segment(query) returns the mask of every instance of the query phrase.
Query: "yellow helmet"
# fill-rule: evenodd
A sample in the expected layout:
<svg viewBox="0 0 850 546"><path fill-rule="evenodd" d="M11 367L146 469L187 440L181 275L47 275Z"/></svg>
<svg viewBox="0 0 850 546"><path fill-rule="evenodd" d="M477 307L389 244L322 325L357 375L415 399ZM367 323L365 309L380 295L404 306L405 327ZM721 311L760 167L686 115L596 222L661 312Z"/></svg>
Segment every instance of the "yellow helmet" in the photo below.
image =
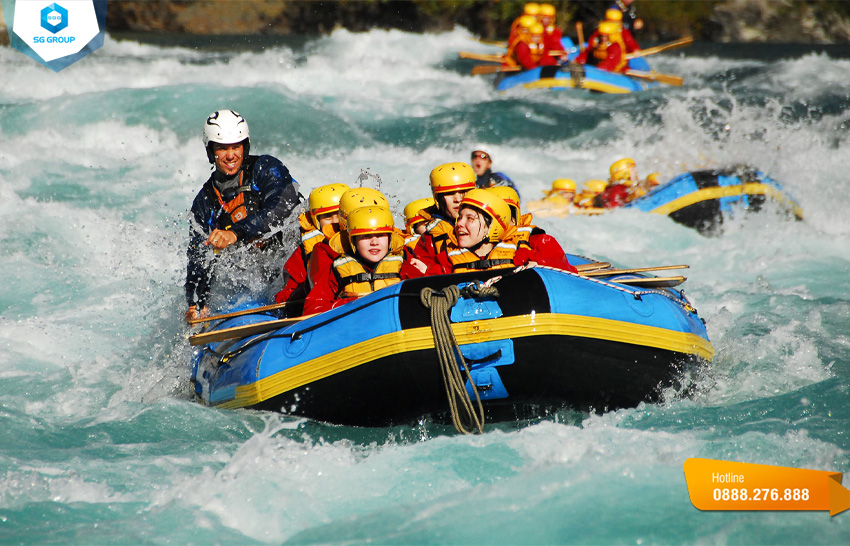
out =
<svg viewBox="0 0 850 546"><path fill-rule="evenodd" d="M529 33L534 36L541 36L544 34L545 30L542 24L538 23L533 24L529 29Z"/></svg>
<svg viewBox="0 0 850 546"><path fill-rule="evenodd" d="M541 4L539 8L539 15L546 17L556 17L556 8L551 4Z"/></svg>
<svg viewBox="0 0 850 546"><path fill-rule="evenodd" d="M576 184L573 180L569 179L555 179L552 184L551 191L545 193L551 193L561 191L576 191Z"/></svg>
<svg viewBox="0 0 850 546"><path fill-rule="evenodd" d="M430 174L430 183L432 192L435 196L442 193L454 193L460 191L466 191L475 189L476 185L476 174L470 165L460 162L454 162L440 165L432 170Z"/></svg>
<svg viewBox="0 0 850 546"><path fill-rule="evenodd" d="M605 19L608 21L616 22L618 23L622 21L623 15L622 11L616 8L609 8L605 13Z"/></svg>
<svg viewBox="0 0 850 546"><path fill-rule="evenodd" d="M521 216L520 209L520 198L515 189L509 186L495 186L485 189L497 195L505 201L511 210L512 218L516 221Z"/></svg>
<svg viewBox="0 0 850 546"><path fill-rule="evenodd" d="M525 3L523 13L525 15L536 16L541 12L541 6L537 3Z"/></svg>
<svg viewBox="0 0 850 546"><path fill-rule="evenodd" d="M470 206L482 212L491 218L490 227L488 233L488 242L494 243L500 241L508 227L510 222L511 212L510 208L506 201L489 189L473 189L464 195L460 205L462 209L465 206Z"/></svg>
<svg viewBox="0 0 850 546"><path fill-rule="evenodd" d="M636 162L630 158L623 158L613 163L609 169L611 182L628 181L632 181L632 174L636 166Z"/></svg>
<svg viewBox="0 0 850 546"><path fill-rule="evenodd" d="M341 197L339 203L340 230L346 230L346 224L349 213L359 208L366 206L381 206L389 209L389 202L381 192L376 189L365 187L353 188L344 192Z"/></svg>
<svg viewBox="0 0 850 546"><path fill-rule="evenodd" d="M390 251L398 249L404 242L402 237L396 232L394 219L389 207L370 205L355 209L349 212L347 218L347 226L345 231L350 248L354 250L354 237L365 235L390 235Z"/></svg>
<svg viewBox="0 0 850 546"><path fill-rule="evenodd" d="M414 225L425 220L419 213L422 210L435 206L435 200L431 197L428 197L415 200L406 205L404 209L405 227L410 231Z"/></svg>
<svg viewBox="0 0 850 546"><path fill-rule="evenodd" d="M612 35L617 34L621 32L621 24L613 21L604 21L599 24L598 29L599 33L605 35Z"/></svg>
<svg viewBox="0 0 850 546"><path fill-rule="evenodd" d="M308 206L310 214L310 222L318 229L320 229L319 222L317 216L338 211L340 199L343 193L350 189L348 185L341 183L334 183L321 186L310 192L308 199Z"/></svg>
<svg viewBox="0 0 850 546"><path fill-rule="evenodd" d="M604 180L600 179L591 179L584 182L584 187L586 191L596 194L603 192L607 187L608 183Z"/></svg>
<svg viewBox="0 0 850 546"><path fill-rule="evenodd" d="M535 16L529 15L523 15L517 19L517 26L521 29L528 29L538 22Z"/></svg>

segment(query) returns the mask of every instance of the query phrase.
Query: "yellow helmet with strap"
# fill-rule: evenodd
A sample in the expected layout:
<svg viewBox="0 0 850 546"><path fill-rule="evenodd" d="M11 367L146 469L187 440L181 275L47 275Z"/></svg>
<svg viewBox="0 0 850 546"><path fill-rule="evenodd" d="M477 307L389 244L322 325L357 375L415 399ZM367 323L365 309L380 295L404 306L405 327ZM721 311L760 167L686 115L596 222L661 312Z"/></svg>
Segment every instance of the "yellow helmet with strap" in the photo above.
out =
<svg viewBox="0 0 850 546"><path fill-rule="evenodd" d="M340 199L344 192L350 189L348 185L341 183L334 183L321 186L311 191L308 197L308 206L310 214L310 220L316 229L320 229L318 217L320 215L338 212Z"/></svg>
<svg viewBox="0 0 850 546"><path fill-rule="evenodd" d="M556 9L554 5L546 3L547 4L541 4L539 8L539 15L543 17L556 17Z"/></svg>
<svg viewBox="0 0 850 546"><path fill-rule="evenodd" d="M510 222L511 212L510 208L506 201L490 190L480 189L474 189L465 194L460 205L461 209L465 206L472 207L490 217L491 221L488 233L488 241L494 243L500 241L508 228Z"/></svg>
<svg viewBox="0 0 850 546"><path fill-rule="evenodd" d="M410 231L414 225L420 222L427 221L420 213L421 210L435 206L435 200L431 197L428 197L415 200L406 205L403 212L405 219L405 227Z"/></svg>
<svg viewBox="0 0 850 546"><path fill-rule="evenodd" d="M551 190L543 193L549 194L560 191L576 191L576 184L573 180L569 179L555 179L552 184Z"/></svg>
<svg viewBox="0 0 850 546"><path fill-rule="evenodd" d="M609 169L610 175L610 182L614 183L622 181L632 181L633 177L633 172L636 167L636 161L630 158L623 158L613 163Z"/></svg>
<svg viewBox="0 0 850 546"><path fill-rule="evenodd" d="M434 196L443 193L454 193L459 191L464 192L476 188L476 174L471 166L462 162L454 162L440 165L432 170L430 174L430 185Z"/></svg>
<svg viewBox="0 0 850 546"><path fill-rule="evenodd" d="M340 198L339 205L340 229L345 231L347 217L350 212L358 208L366 206L382 206L389 209L389 202L385 196L379 191L375 189L366 187L353 188L344 192Z"/></svg>
<svg viewBox="0 0 850 546"><path fill-rule="evenodd" d="M363 235L390 235L390 252L398 251L404 244L404 238L395 230L395 223L392 213L388 207L372 205L358 208L349 212L347 216L347 224L346 228L347 238L350 248L354 249L354 238Z"/></svg>

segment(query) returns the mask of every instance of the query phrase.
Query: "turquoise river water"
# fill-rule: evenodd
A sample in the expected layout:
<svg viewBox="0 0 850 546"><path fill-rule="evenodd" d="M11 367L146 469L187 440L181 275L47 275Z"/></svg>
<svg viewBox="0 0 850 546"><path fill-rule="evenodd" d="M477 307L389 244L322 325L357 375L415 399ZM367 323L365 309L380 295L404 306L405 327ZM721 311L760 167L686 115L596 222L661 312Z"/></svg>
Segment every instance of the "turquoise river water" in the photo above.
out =
<svg viewBox="0 0 850 546"><path fill-rule="evenodd" d="M850 51L728 46L678 50L653 57L656 70L685 77L685 85L620 96L538 91L495 92L487 78L467 75L474 63L457 59L458 50L493 52L460 29L440 34L335 31L331 36L241 48L146 44L107 37L104 48L56 74L9 47L0 51L0 544L850 544L850 513L813 512L701 512L690 503L682 463L693 457L850 472L850 217L848 209L850 142ZM304 194L322 183L378 183L397 207L428 193L428 172L439 163L468 160L470 150L485 144L499 169L516 180L524 199L534 199L556 178L605 178L609 164L625 155L636 158L641 175L658 170L664 180L686 170L748 163L782 183L804 208L804 222L787 221L771 211L729 221L722 236L705 237L662 216L623 210L604 216L539 220L569 251L626 266L690 263L684 289L705 320L716 351L707 382L695 397L598 414L561 413L543 422L489 426L483 435L463 437L432 423L382 429L348 428L258 412L212 410L193 401L188 383L192 350L182 316L188 207L209 172L200 137L205 116L222 107L238 109L250 122L253 151L274 154L288 166Z"/></svg>

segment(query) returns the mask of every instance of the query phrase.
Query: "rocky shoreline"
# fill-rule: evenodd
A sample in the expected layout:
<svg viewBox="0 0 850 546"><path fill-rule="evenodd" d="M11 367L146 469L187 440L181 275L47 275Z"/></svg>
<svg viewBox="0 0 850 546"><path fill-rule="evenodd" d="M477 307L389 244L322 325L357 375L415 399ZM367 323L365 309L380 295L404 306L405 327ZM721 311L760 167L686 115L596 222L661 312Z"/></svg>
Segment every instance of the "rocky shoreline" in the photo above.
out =
<svg viewBox="0 0 850 546"><path fill-rule="evenodd" d="M346 1L302 0L111 0L108 5L107 32L118 34L132 32L135 36L188 34L195 35L323 35L338 27L360 32L375 28L399 29L412 32L444 31L459 25L484 38L503 39L510 24L525 3L508 0L350 0ZM832 2L813 0L684 0L650 1L636 1L637 12L647 24L640 34L641 41L663 41L689 34L699 41L721 43L777 42L781 43L837 44L850 42L850 2ZM612 0L550 0L559 10L559 24L567 35L573 35L576 22L581 21L586 28L594 26ZM3 28L0 43L8 45L8 35ZM6 25L0 13L0 29Z"/></svg>

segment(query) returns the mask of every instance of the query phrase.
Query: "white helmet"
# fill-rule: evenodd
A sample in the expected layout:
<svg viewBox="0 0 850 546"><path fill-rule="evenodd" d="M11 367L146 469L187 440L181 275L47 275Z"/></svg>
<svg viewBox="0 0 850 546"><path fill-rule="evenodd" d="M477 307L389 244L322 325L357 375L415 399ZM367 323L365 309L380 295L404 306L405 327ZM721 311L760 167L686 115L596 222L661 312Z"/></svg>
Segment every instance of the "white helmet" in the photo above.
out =
<svg viewBox="0 0 850 546"><path fill-rule="evenodd" d="M249 128L246 120L239 114L232 110L226 109L213 112L206 120L204 127L203 140L210 163L214 163L214 157L212 151L211 143L228 144L233 144L244 142L244 155L247 156L249 151Z"/></svg>

